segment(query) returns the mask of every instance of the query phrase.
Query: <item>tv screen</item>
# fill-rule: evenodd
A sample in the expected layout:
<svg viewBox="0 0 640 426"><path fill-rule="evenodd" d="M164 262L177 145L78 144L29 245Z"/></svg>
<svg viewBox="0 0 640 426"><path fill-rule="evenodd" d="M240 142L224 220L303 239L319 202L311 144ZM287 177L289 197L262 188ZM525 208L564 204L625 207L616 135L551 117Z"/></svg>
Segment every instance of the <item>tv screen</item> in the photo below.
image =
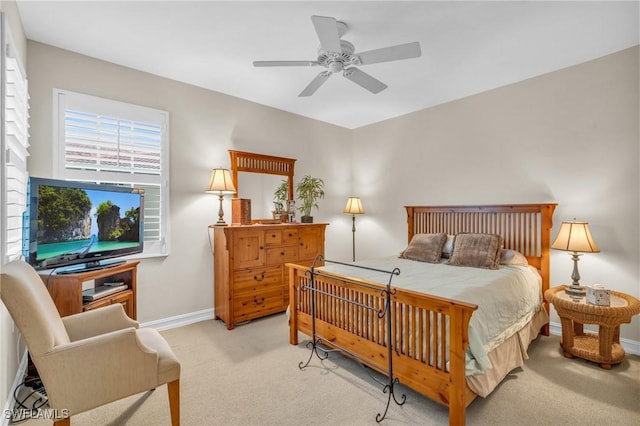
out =
<svg viewBox="0 0 640 426"><path fill-rule="evenodd" d="M129 187L31 177L28 186L28 202L24 223L24 257L36 270L66 267L56 273L69 273L101 268L124 262L124 260L105 260L143 252L143 218L144 196L143 191Z"/></svg>

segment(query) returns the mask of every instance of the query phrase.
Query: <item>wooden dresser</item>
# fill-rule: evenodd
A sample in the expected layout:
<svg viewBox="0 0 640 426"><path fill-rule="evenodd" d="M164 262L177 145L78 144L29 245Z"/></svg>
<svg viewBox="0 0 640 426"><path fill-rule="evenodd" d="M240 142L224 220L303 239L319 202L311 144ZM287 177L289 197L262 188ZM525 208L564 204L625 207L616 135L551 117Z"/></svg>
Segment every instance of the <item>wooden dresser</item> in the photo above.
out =
<svg viewBox="0 0 640 426"><path fill-rule="evenodd" d="M313 224L285 223L274 225L249 225L209 226L213 229L214 249L214 301L215 317L224 321L229 330L234 329L234 324L286 310L289 301L288 274L284 265L288 262L310 265L318 254L324 255L325 231L327 224L323 223Z"/></svg>

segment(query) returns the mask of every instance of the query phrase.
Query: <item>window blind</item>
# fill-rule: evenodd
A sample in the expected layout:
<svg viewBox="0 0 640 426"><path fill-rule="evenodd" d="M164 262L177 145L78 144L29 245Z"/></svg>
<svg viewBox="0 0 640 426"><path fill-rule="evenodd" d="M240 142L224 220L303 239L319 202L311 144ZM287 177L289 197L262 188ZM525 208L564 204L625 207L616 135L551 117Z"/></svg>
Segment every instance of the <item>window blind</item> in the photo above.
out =
<svg viewBox="0 0 640 426"><path fill-rule="evenodd" d="M161 138L162 129L160 125L145 123L73 110L65 110L65 167L69 169L78 169L161 176Z"/></svg>
<svg viewBox="0 0 640 426"><path fill-rule="evenodd" d="M4 208L2 216L3 226L3 260L7 262L20 258L22 251L22 215L26 208L27 166L29 129L28 120L29 116L28 93L28 85L17 59L8 56L8 49L4 58L4 94L3 98L4 126L3 138L4 158L4 176L3 188Z"/></svg>

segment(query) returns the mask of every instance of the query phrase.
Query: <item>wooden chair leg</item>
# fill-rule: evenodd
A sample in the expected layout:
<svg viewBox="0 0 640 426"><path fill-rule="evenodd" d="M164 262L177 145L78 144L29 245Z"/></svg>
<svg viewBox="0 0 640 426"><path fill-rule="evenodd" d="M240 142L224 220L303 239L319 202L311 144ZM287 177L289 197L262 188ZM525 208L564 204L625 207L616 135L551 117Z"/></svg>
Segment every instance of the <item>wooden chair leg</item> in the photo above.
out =
<svg viewBox="0 0 640 426"><path fill-rule="evenodd" d="M172 426L180 426L180 389L179 380L175 380L175 381L168 383L168 392Z"/></svg>
<svg viewBox="0 0 640 426"><path fill-rule="evenodd" d="M71 422L70 421L70 417L68 417L66 418L54 421L54 426L70 426Z"/></svg>

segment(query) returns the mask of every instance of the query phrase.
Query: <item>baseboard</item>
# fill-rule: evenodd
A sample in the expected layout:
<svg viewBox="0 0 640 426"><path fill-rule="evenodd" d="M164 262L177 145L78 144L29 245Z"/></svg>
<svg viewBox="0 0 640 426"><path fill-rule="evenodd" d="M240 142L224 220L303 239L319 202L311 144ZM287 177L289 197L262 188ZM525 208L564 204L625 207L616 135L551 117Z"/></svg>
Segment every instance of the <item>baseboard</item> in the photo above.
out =
<svg viewBox="0 0 640 426"><path fill-rule="evenodd" d="M636 341L630 339L620 338L620 343L623 348L627 354L640 355L640 342ZM561 336L562 334L561 324L553 322L550 322L550 334Z"/></svg>
<svg viewBox="0 0 640 426"><path fill-rule="evenodd" d="M183 326L202 321L214 319L214 312L213 308L175 316L143 323L140 323L140 327L147 328L153 328L159 331Z"/></svg>
<svg viewBox="0 0 640 426"><path fill-rule="evenodd" d="M15 401L13 397L14 392L23 381L26 375L27 371L28 357L28 353L26 349L25 349L13 383L11 387L11 391L6 402L2 412L2 426L9 426L10 422L12 416L6 414L12 413L15 408Z"/></svg>

